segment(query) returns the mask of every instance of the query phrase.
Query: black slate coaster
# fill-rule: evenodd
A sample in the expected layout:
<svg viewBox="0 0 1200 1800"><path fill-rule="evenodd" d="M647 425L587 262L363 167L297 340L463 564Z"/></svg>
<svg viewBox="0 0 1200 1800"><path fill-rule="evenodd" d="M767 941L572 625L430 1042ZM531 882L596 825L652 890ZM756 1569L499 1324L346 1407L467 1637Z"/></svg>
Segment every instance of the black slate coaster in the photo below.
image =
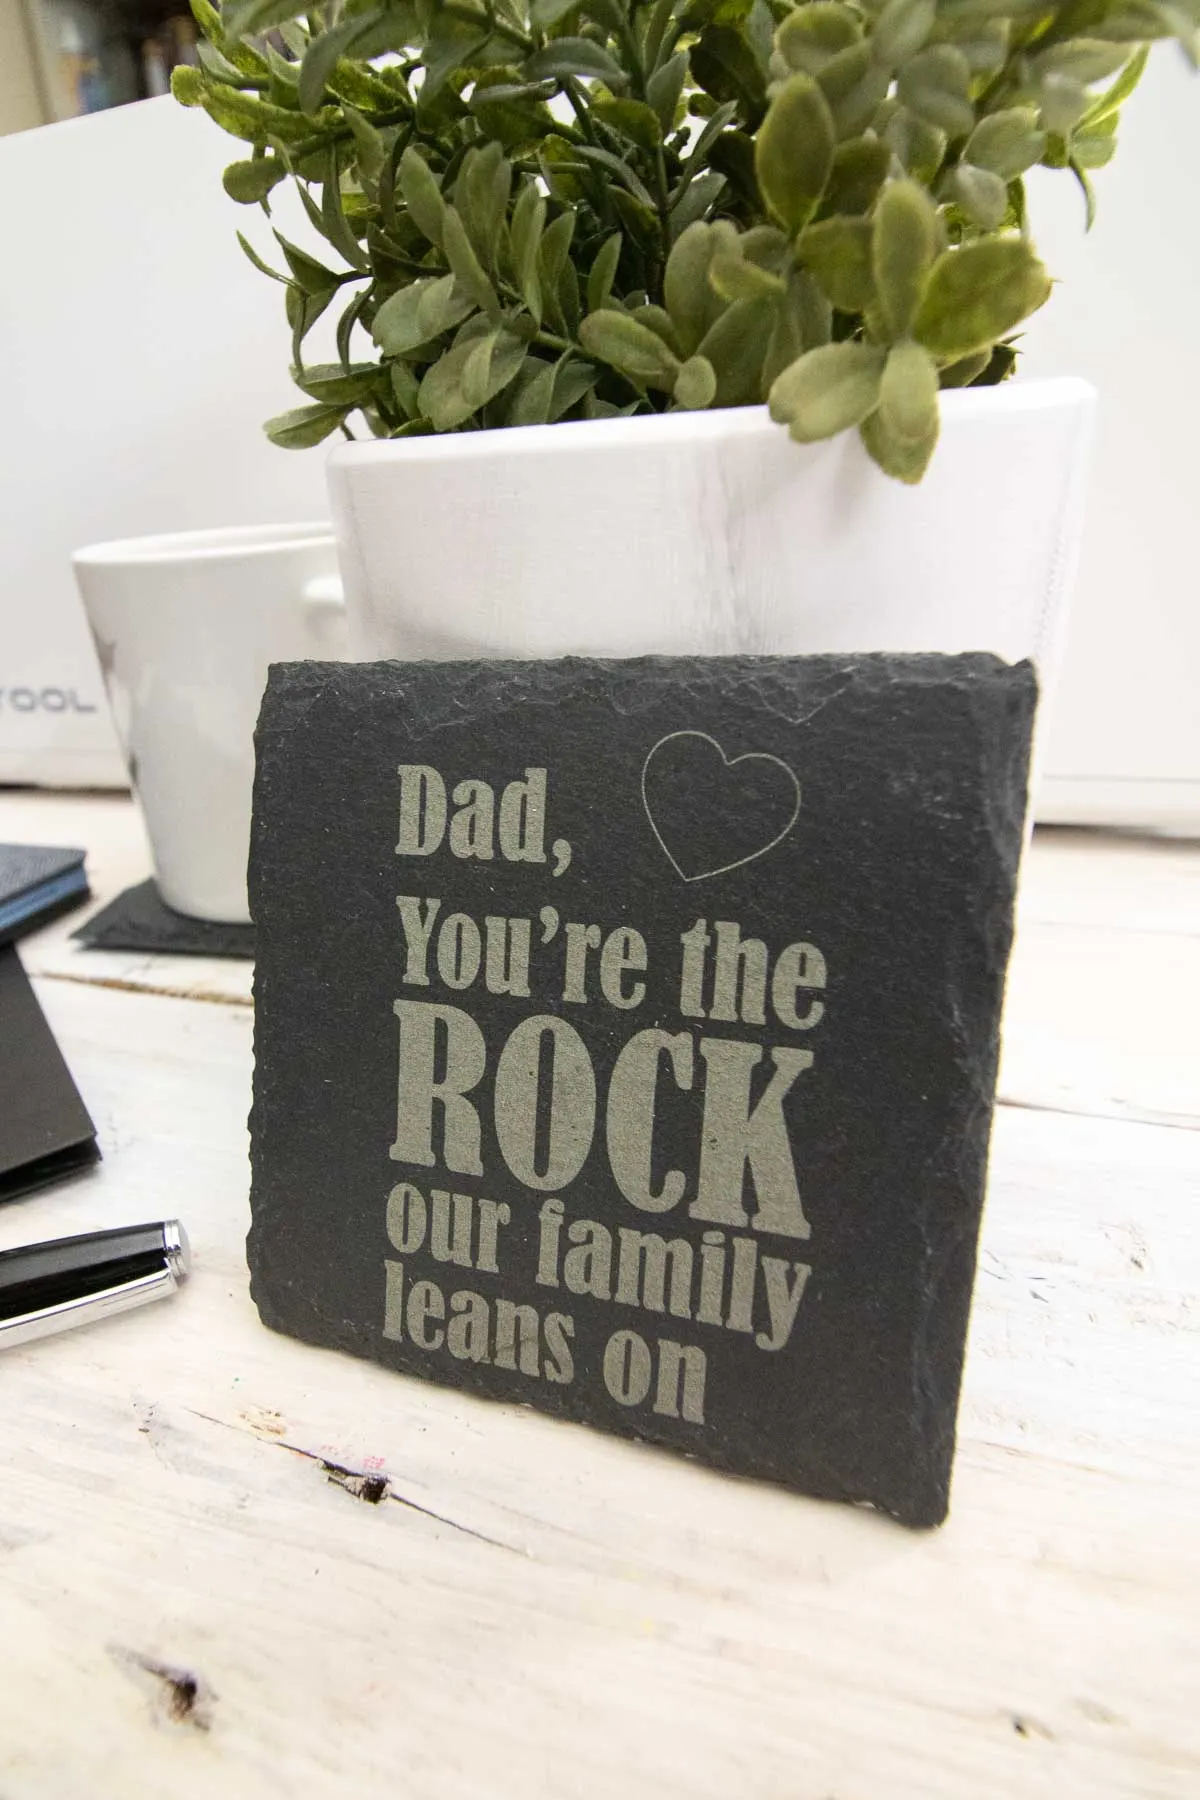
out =
<svg viewBox="0 0 1200 1800"><path fill-rule="evenodd" d="M280 666L272 670L260 720L250 885L258 933L251 1263L253 1295L268 1325L419 1375L659 1443L821 1496L871 1503L916 1526L944 1517L985 1168L1035 692L1031 669L966 656Z"/></svg>
<svg viewBox="0 0 1200 1800"><path fill-rule="evenodd" d="M163 900L152 878L125 890L83 924L72 936L87 948L207 956L234 959L253 959L255 952L254 925L205 921L175 912Z"/></svg>

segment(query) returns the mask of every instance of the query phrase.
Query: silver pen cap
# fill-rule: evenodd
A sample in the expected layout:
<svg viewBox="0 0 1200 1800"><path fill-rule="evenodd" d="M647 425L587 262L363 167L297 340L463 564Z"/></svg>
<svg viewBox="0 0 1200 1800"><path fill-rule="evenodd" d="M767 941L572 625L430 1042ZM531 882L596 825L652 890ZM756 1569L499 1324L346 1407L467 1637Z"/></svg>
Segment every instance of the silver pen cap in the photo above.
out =
<svg viewBox="0 0 1200 1800"><path fill-rule="evenodd" d="M20 1247L0 1254L0 1350L133 1309L173 1294L190 1271L190 1250L186 1233L178 1219L120 1228Z"/></svg>

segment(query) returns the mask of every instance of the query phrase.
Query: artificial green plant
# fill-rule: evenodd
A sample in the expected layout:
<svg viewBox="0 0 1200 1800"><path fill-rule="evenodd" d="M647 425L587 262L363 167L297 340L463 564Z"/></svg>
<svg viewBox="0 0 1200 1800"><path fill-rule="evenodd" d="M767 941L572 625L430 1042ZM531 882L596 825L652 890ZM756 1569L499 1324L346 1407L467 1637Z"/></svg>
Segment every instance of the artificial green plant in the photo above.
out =
<svg viewBox="0 0 1200 1800"><path fill-rule="evenodd" d="M1023 177L1037 163L1073 173L1092 217L1091 171L1111 158L1119 109L1139 80L1151 40L1174 36L1195 57L1200 0L551 0L345 0L303 8L296 0L192 0L203 35L199 67L176 70L173 91L253 149L225 172L232 199L270 211L274 187L290 179L327 250L317 257L276 230L278 271L242 239L251 261L285 286L295 381L311 403L266 425L276 444L309 447L357 417L380 437L762 402L803 443L857 427L870 454L891 476L918 481L937 443L939 388L999 382L1012 371L1015 328L1047 299L1051 284L1030 240ZM305 363L308 332L336 304L336 362Z"/></svg>

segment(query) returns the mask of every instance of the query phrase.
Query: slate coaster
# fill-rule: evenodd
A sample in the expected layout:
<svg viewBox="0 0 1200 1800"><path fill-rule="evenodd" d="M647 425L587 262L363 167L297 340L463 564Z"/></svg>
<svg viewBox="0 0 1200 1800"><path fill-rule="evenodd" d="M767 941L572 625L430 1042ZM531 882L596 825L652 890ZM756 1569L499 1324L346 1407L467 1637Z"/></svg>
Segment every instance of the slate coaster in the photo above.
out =
<svg viewBox="0 0 1200 1800"><path fill-rule="evenodd" d="M204 921L177 912L165 904L152 878L125 890L71 934L87 948L204 956L232 959L253 959L255 952L255 934L253 925Z"/></svg>
<svg viewBox="0 0 1200 1800"><path fill-rule="evenodd" d="M250 884L257 935L251 1290L267 1325L417 1375L657 1443L816 1495L870 1503L915 1526L944 1518L984 1180L1035 694L1033 672L984 656L293 665L272 668L260 719Z"/></svg>

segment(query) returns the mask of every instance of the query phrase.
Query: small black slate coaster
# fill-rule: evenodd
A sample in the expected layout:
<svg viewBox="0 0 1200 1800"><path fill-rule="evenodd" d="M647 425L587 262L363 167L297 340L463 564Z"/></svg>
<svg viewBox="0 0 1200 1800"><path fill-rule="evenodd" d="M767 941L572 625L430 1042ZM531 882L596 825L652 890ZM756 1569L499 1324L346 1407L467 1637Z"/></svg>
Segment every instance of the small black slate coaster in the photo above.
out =
<svg viewBox="0 0 1200 1800"><path fill-rule="evenodd" d="M250 887L258 934L251 1263L253 1295L268 1325L421 1376L645 1439L821 1496L871 1503L916 1526L945 1516L987 1150L1035 696L1033 672L986 657L882 657L281 666L272 669L260 720Z"/></svg>
<svg viewBox="0 0 1200 1800"><path fill-rule="evenodd" d="M206 921L179 913L165 904L152 878L125 890L88 920L71 936L90 949L137 951L251 960L255 953L254 925Z"/></svg>

